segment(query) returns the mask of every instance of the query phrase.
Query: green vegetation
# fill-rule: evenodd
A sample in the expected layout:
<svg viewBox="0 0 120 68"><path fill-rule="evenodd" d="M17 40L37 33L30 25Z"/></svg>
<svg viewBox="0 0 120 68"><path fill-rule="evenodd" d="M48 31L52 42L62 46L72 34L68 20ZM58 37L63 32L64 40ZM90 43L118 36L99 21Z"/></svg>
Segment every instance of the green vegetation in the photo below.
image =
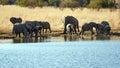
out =
<svg viewBox="0 0 120 68"><path fill-rule="evenodd" d="M39 6L40 7L44 6L48 6L63 7L73 7L71 8L77 7L81 7L96 8L111 8L115 7L116 3L115 4L115 0L0 0L0 4L4 4L2 5L9 4L14 4L26 7L30 7L28 6L33 7ZM119 5L118 2L117 4Z"/></svg>

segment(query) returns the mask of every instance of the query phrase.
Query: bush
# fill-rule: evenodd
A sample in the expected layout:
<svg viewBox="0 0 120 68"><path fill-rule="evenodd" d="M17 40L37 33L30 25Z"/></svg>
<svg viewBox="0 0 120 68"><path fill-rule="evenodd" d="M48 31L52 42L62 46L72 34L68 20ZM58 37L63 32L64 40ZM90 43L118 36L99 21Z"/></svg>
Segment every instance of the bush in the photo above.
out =
<svg viewBox="0 0 120 68"><path fill-rule="evenodd" d="M7 0L0 0L0 4L5 5L8 3Z"/></svg>
<svg viewBox="0 0 120 68"><path fill-rule="evenodd" d="M46 6L48 4L43 0L16 0L16 4L22 6L27 6L34 7L38 6L43 7L41 6Z"/></svg>
<svg viewBox="0 0 120 68"><path fill-rule="evenodd" d="M114 5L113 0L91 0L90 5L89 3L88 7L93 8L109 8L114 7Z"/></svg>
<svg viewBox="0 0 120 68"><path fill-rule="evenodd" d="M60 0L49 0L47 1L49 6L52 6L59 7L61 2Z"/></svg>
<svg viewBox="0 0 120 68"><path fill-rule="evenodd" d="M76 7L79 7L80 6L78 1L76 0L65 0L61 2L60 6L63 7L74 7L72 8Z"/></svg>

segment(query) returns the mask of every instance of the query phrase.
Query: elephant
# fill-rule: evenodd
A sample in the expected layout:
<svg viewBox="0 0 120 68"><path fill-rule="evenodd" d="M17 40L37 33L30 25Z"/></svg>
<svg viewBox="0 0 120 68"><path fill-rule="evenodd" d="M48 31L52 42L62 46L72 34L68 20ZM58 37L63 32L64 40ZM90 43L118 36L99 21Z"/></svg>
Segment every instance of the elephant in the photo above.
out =
<svg viewBox="0 0 120 68"><path fill-rule="evenodd" d="M103 21L99 24L97 24L97 34L103 34L110 35L110 32L111 28L108 22L107 21Z"/></svg>
<svg viewBox="0 0 120 68"><path fill-rule="evenodd" d="M79 23L77 19L75 17L71 16L66 16L62 22L64 23L64 32L62 33L66 34L66 30L68 30L66 28L67 24L72 24L74 28L75 34L76 32L76 30L77 28L79 33Z"/></svg>
<svg viewBox="0 0 120 68"><path fill-rule="evenodd" d="M108 22L106 21L102 21L101 24L103 25L104 29L104 34L105 34L108 35L106 34L110 35L110 32L111 28Z"/></svg>
<svg viewBox="0 0 120 68"><path fill-rule="evenodd" d="M74 29L72 24L67 24L66 28L68 33L70 34L74 33Z"/></svg>
<svg viewBox="0 0 120 68"><path fill-rule="evenodd" d="M82 33L82 35L83 35L85 31L91 31L91 35L93 35L94 34L93 29L94 28L98 27L96 26L98 25L94 22L89 22L91 23L87 23L83 24L81 29L80 34Z"/></svg>
<svg viewBox="0 0 120 68"><path fill-rule="evenodd" d="M20 33L21 33L26 37L27 37L29 32L31 38L33 34L33 31L35 33L35 37L38 37L38 33L40 29L41 31L42 27L38 22L39 21L26 21L25 23L21 24L15 24L13 27L13 33L17 34L16 35L17 38L18 33L20 38Z"/></svg>
<svg viewBox="0 0 120 68"><path fill-rule="evenodd" d="M38 33L40 30L40 34L41 36L41 31L43 28L43 27L40 23L39 25L39 21L26 21L25 23L28 31L31 36L32 36L33 32L35 33L35 37L38 37Z"/></svg>
<svg viewBox="0 0 120 68"><path fill-rule="evenodd" d="M27 36L27 32L28 34L26 27L26 25L24 24L16 24L18 25L14 25L13 28L13 33L17 34L16 35L17 38L18 33L20 38L20 33L22 33L26 38Z"/></svg>
<svg viewBox="0 0 120 68"><path fill-rule="evenodd" d="M14 24L18 23L22 23L22 18L11 17L10 20L11 23Z"/></svg>
<svg viewBox="0 0 120 68"><path fill-rule="evenodd" d="M43 22L39 21L39 24L42 25L43 29L43 34L45 29L46 30L45 33L47 33L47 29L49 29L50 34L52 31L51 30L50 23L48 22Z"/></svg>
<svg viewBox="0 0 120 68"><path fill-rule="evenodd" d="M105 33L104 32L104 26L103 25L98 23L97 26L97 27L96 31L97 35Z"/></svg>
<svg viewBox="0 0 120 68"><path fill-rule="evenodd" d="M104 27L109 26L109 23L106 21L102 21L101 23Z"/></svg>

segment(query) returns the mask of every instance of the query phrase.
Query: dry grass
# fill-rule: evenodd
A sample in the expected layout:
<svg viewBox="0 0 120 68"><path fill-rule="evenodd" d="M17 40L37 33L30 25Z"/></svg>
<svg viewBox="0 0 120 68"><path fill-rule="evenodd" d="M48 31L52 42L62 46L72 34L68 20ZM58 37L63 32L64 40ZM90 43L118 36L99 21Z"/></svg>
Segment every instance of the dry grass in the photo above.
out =
<svg viewBox="0 0 120 68"><path fill-rule="evenodd" d="M1 14L0 19L0 33L10 33L12 31L12 27L13 27L9 20L9 18L13 16L16 17L21 17L23 20L23 22L27 20L35 20L46 21L50 22L52 29L53 30L62 30L63 28L63 24L61 20L62 17L69 15L71 15L77 18L78 19L80 24L78 25L80 26L87 22L93 21L99 23L104 20L109 21L112 28L113 29L120 29L120 9L119 9L112 11L109 9L101 9L98 11L95 9L90 9L84 8L82 9L78 8L71 10L70 8L60 9L61 8L48 7L38 8L40 7L32 8L28 8L16 6L15 5L9 6L10 5L4 6L0 5L0 16Z"/></svg>

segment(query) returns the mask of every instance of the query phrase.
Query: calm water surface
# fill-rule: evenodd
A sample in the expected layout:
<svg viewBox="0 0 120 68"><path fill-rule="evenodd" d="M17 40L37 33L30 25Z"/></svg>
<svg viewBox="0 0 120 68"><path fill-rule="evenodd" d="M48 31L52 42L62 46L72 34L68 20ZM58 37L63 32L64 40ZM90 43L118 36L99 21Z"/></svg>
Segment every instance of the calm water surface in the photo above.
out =
<svg viewBox="0 0 120 68"><path fill-rule="evenodd" d="M47 35L45 36L44 36L36 38L35 37L29 38L20 38L16 37L18 38L6 39L0 39L0 44L3 43L28 43L41 42L64 42L75 41L79 41L77 42L81 41L83 41L92 40L90 41L97 40L102 40L100 41L109 40L120 40L120 36L96 36L90 37L92 36L87 36L81 37L77 35L65 35L55 36L51 36Z"/></svg>
<svg viewBox="0 0 120 68"><path fill-rule="evenodd" d="M63 35L61 36L47 36L36 38L23 38L5 39L1 39L0 42L0 68L119 68L120 66L120 37L114 36L109 37L101 36L97 37L97 36L94 37L86 36L82 38L78 36L71 36ZM20 44L15 44L18 43Z"/></svg>

